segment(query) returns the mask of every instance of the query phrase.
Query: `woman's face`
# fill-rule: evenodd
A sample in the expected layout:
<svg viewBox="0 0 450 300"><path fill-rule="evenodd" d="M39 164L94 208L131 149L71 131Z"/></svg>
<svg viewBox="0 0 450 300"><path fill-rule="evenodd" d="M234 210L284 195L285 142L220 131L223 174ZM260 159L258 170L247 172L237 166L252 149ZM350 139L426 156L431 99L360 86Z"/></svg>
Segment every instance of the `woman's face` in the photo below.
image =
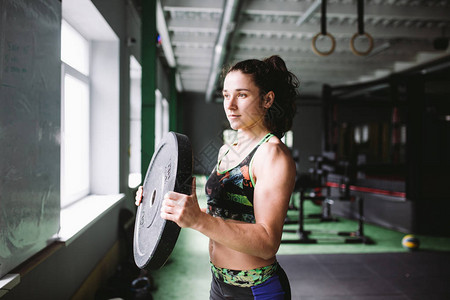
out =
<svg viewBox="0 0 450 300"><path fill-rule="evenodd" d="M249 129L257 125L262 125L265 112L264 107L263 109L259 88L254 83L250 75L245 74L239 71L233 71L228 73L224 81L223 95L224 99L224 109L228 120L232 129L236 130L245 129Z"/></svg>

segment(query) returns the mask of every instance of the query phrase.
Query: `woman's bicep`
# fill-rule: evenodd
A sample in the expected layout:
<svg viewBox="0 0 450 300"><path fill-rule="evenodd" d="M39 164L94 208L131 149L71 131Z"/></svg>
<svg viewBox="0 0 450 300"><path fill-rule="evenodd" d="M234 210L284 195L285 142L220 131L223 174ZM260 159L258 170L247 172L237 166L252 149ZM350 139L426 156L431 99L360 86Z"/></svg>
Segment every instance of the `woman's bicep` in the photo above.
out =
<svg viewBox="0 0 450 300"><path fill-rule="evenodd" d="M295 173L295 166L290 156L280 149L273 149L275 150L265 152L264 159L259 159L257 167L256 165L257 176L254 195L254 203L255 217L257 222L265 224L272 230L276 231L277 235L281 235L281 231L294 185Z"/></svg>

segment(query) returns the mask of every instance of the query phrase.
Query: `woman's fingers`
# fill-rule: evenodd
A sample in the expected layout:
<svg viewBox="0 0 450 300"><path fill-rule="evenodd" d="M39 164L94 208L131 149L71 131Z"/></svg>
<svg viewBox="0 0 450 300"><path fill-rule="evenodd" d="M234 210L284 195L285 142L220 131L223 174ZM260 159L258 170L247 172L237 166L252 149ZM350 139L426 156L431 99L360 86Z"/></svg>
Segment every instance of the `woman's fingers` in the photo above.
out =
<svg viewBox="0 0 450 300"><path fill-rule="evenodd" d="M168 194L166 194L164 198L161 206L161 210L160 214L162 218L171 221L176 222L181 228L183 224L178 224L181 214L182 207L180 207L180 202L183 200L172 200L170 199Z"/></svg>
<svg viewBox="0 0 450 300"><path fill-rule="evenodd" d="M194 177L192 178L192 182L191 185L192 183L191 189L192 187L191 191L191 195L196 195L196 177Z"/></svg>
<svg viewBox="0 0 450 300"><path fill-rule="evenodd" d="M196 178L193 176L191 184L192 190L191 195L187 195L180 193L172 191L167 192L164 196L163 200L161 204L161 209L160 214L162 218L177 223L181 227L189 227L193 225L198 219L199 213L207 211L205 209L201 209L198 205L196 193ZM136 192L135 201L135 205L138 206L142 203L143 195L143 188L141 185Z"/></svg>
<svg viewBox="0 0 450 300"><path fill-rule="evenodd" d="M168 192L164 197L161 206L161 217L164 219L176 222L180 227L191 227L198 220L198 216L201 212L199 207L195 193L191 195L187 195L180 193L172 192Z"/></svg>
<svg viewBox="0 0 450 300"><path fill-rule="evenodd" d="M164 198L162 203L162 207L175 207L180 205L180 200L173 200L169 198Z"/></svg>
<svg viewBox="0 0 450 300"><path fill-rule="evenodd" d="M136 193L135 200L135 205L138 206L139 206L142 200L143 196L143 188L144 187L140 186L137 191Z"/></svg>

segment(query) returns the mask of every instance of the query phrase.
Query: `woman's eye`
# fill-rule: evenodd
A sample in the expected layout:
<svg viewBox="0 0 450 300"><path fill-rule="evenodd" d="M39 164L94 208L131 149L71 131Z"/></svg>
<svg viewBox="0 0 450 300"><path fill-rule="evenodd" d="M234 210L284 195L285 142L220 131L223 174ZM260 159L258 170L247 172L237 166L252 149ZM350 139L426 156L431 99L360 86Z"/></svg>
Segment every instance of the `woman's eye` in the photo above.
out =
<svg viewBox="0 0 450 300"><path fill-rule="evenodd" d="M241 93L237 95L239 96L237 97L244 98L246 97L246 94Z"/></svg>
<svg viewBox="0 0 450 300"><path fill-rule="evenodd" d="M223 94L224 99L228 99L229 97L229 95L227 94Z"/></svg>

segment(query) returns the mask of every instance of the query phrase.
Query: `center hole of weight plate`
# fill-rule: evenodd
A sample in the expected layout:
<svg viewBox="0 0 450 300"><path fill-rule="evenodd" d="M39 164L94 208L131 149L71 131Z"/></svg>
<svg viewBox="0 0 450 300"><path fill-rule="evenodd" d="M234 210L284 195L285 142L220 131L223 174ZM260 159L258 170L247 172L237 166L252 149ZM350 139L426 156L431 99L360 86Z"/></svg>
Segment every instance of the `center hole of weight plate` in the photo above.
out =
<svg viewBox="0 0 450 300"><path fill-rule="evenodd" d="M155 201L156 197L156 189L154 189L152 193L150 203L150 207L152 207Z"/></svg>

